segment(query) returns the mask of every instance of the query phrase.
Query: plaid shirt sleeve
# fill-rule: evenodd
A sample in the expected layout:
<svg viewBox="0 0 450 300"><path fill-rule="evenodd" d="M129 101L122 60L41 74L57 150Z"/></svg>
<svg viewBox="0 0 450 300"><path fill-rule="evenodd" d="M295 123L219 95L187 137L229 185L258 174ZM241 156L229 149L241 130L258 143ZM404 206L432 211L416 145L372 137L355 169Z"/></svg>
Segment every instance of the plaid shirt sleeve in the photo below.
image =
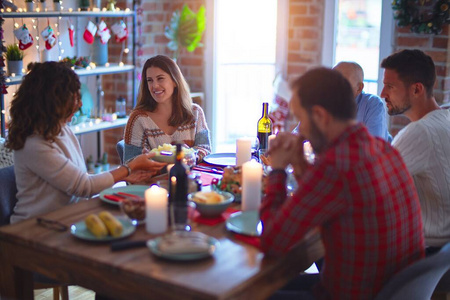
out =
<svg viewBox="0 0 450 300"><path fill-rule="evenodd" d="M272 172L269 176L266 188L266 193L260 213L264 229L261 241L261 247L265 253L276 255L286 252L293 246L300 241L308 230L324 223L338 214L346 207L345 198L341 196L345 188L344 184L339 173L330 166L322 165L324 167L319 167L309 168L305 173L298 181L298 189L290 200L286 195L286 174L282 172Z"/></svg>

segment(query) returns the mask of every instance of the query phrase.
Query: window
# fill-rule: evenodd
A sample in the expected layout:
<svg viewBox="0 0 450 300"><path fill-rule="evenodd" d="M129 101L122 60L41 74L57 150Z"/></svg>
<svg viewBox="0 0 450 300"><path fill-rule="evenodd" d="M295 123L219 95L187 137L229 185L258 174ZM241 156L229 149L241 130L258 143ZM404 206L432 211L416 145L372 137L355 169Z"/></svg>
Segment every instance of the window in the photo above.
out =
<svg viewBox="0 0 450 300"><path fill-rule="evenodd" d="M257 122L261 115L263 102L272 102L273 96L272 83L275 77L276 63L277 13L277 0L216 0L214 9L215 37L215 70L213 78L215 88L214 109L211 126L214 127L213 136L213 147L216 152L235 152L235 139L245 136L256 136Z"/></svg>

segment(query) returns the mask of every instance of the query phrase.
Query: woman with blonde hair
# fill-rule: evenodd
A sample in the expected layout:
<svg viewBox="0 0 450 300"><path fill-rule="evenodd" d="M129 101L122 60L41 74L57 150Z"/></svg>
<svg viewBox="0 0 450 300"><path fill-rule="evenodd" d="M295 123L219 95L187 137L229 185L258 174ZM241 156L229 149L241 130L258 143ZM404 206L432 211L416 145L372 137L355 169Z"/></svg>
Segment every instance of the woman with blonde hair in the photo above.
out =
<svg viewBox="0 0 450 300"><path fill-rule="evenodd" d="M73 115L82 105L80 94L80 82L77 74L63 63L53 62L31 64L30 69L12 100L10 112L11 118L6 146L14 151L14 167L17 187L18 191L17 196L18 201L11 217L11 223L15 223L59 208L63 206L94 195L120 181L139 182L146 178L150 177L161 169L165 164L155 162L150 159L155 154L142 154L132 161L114 170L95 175L88 174L80 145L76 137L68 125Z"/></svg>
<svg viewBox="0 0 450 300"><path fill-rule="evenodd" d="M166 143L170 144L181 142L197 150L197 161L200 161L211 152L209 131L202 108L198 105L193 103L190 94L189 87L176 63L170 58L159 54L147 60L143 67L142 76L139 89L137 105L131 114L125 130L124 162L138 155Z"/></svg>

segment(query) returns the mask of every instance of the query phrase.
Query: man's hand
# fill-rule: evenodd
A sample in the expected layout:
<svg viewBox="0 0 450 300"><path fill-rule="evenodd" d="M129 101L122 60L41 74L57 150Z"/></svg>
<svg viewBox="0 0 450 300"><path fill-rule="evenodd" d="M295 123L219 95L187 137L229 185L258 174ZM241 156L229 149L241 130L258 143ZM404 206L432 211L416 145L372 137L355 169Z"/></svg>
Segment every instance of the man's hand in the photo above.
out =
<svg viewBox="0 0 450 300"><path fill-rule="evenodd" d="M275 139L271 141L271 145L268 153L271 159L271 165L273 169L285 169L290 163L294 168L294 172L296 176L300 175L309 165L304 156L303 147L304 137L295 134L283 132L282 133L278 133Z"/></svg>

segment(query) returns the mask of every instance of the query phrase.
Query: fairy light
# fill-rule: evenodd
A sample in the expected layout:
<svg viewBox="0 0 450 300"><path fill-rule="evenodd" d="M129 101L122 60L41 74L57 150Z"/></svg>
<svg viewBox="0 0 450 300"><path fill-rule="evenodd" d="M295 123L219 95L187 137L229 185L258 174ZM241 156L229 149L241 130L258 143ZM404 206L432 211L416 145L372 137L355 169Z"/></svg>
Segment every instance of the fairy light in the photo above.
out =
<svg viewBox="0 0 450 300"><path fill-rule="evenodd" d="M0 9L1 12L4 13L4 9Z"/></svg>
<svg viewBox="0 0 450 300"><path fill-rule="evenodd" d="M109 67L110 65L110 63L108 61L106 64L105 62L105 67Z"/></svg>
<svg viewBox="0 0 450 300"><path fill-rule="evenodd" d="M15 29L16 28L20 27L19 26L19 25L16 21L14 24Z"/></svg>
<svg viewBox="0 0 450 300"><path fill-rule="evenodd" d="M36 12L40 12L40 8L38 8L40 7L36 8Z"/></svg>
<svg viewBox="0 0 450 300"><path fill-rule="evenodd" d="M108 10L104 7L105 8L102 8L103 13L104 12Z"/></svg>
<svg viewBox="0 0 450 300"><path fill-rule="evenodd" d="M129 48L125 48L124 51L124 53L128 54L129 52Z"/></svg>
<svg viewBox="0 0 450 300"><path fill-rule="evenodd" d="M129 12L130 10L131 9L127 8L126 7L125 12Z"/></svg>
<svg viewBox="0 0 450 300"><path fill-rule="evenodd" d="M121 61L119 64L120 67L123 67L124 65L123 61L122 63Z"/></svg>
<svg viewBox="0 0 450 300"><path fill-rule="evenodd" d="M71 12L73 11L73 8L69 8L68 11Z"/></svg>
<svg viewBox="0 0 450 300"><path fill-rule="evenodd" d="M18 8L18 12L23 12L23 9L22 8Z"/></svg>
<svg viewBox="0 0 450 300"><path fill-rule="evenodd" d="M12 11L11 8L7 8L6 10L7 12L11 12Z"/></svg>

